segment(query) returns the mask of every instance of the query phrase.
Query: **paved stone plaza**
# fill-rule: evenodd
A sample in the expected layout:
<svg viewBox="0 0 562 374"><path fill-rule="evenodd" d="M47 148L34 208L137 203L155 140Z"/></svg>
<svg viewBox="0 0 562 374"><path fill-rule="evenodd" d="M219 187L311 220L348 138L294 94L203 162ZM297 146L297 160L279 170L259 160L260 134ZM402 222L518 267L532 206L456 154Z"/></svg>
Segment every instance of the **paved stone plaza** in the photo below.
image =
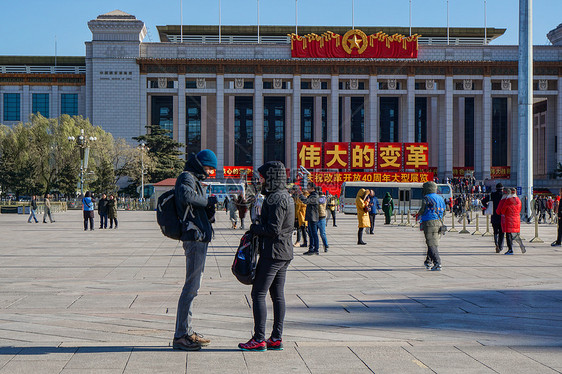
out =
<svg viewBox="0 0 562 374"><path fill-rule="evenodd" d="M0 215L0 373L254 373L258 372L299 373L562 373L562 247L550 247L556 231L555 225L541 225L542 244L528 244L528 254L496 255L491 238L449 232L441 242L443 272L430 272L423 269L424 245L422 232L415 228L383 225L379 215L375 236L365 235L366 246L356 246L356 217L339 215L338 228L328 226L329 252L316 256L302 256L302 248L296 248L286 287L287 310L283 352L240 352L236 343L249 340L252 330L250 287L238 283L229 270L241 232L230 230L226 214L219 212L215 239L209 249L202 289L195 302L195 330L213 339L211 346L198 352L173 351L170 347L174 326L176 305L183 282L184 260L181 245L161 235L153 212L119 212L120 229L83 232L81 211L57 214L55 224L27 224L23 215ZM524 238L532 239L534 226L522 225Z"/></svg>

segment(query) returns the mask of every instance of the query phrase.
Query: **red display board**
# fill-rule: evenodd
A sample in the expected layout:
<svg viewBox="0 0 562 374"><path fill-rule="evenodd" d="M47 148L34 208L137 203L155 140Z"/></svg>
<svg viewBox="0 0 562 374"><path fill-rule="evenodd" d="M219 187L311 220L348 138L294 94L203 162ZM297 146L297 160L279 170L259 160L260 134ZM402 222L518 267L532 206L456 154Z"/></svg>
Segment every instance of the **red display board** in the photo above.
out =
<svg viewBox="0 0 562 374"><path fill-rule="evenodd" d="M322 143L312 142L299 142L297 145L297 157L299 166L303 166L308 169L322 168Z"/></svg>
<svg viewBox="0 0 562 374"><path fill-rule="evenodd" d="M352 142L351 145L351 169L375 169L377 160L376 155L376 143Z"/></svg>
<svg viewBox="0 0 562 374"><path fill-rule="evenodd" d="M418 41L419 35L416 34L408 37L398 34L390 35L386 34L381 31L375 34L368 35L359 29L352 29L345 33L343 36L329 31L319 35L313 33L302 36L295 34L288 34L291 38L291 45L292 57L297 58L417 58L418 52Z"/></svg>
<svg viewBox="0 0 562 374"><path fill-rule="evenodd" d="M497 166L495 167L491 167L491 179L509 179L510 177L510 166Z"/></svg>
<svg viewBox="0 0 562 374"><path fill-rule="evenodd" d="M323 143L324 153L324 163L323 168L328 169L349 169L349 143L340 142L336 142L332 143L328 142L329 143ZM322 144L321 142L316 144Z"/></svg>
<svg viewBox="0 0 562 374"><path fill-rule="evenodd" d="M408 170L425 170L429 168L429 154L428 147L427 143L404 143L404 168Z"/></svg>
<svg viewBox="0 0 562 374"><path fill-rule="evenodd" d="M402 167L403 156L402 147L402 143L378 143L377 145L378 171L399 171Z"/></svg>
<svg viewBox="0 0 562 374"><path fill-rule="evenodd" d="M245 174L247 180L251 180L253 175L253 167L251 166L224 166L224 177L227 178L233 178L238 179L242 177L244 173Z"/></svg>

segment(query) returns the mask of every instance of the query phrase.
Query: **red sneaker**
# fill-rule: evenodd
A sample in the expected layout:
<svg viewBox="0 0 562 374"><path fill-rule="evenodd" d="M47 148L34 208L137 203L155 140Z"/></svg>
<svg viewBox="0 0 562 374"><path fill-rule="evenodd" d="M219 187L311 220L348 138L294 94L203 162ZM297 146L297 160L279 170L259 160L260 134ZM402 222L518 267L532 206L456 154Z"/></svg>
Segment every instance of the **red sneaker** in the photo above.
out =
<svg viewBox="0 0 562 374"><path fill-rule="evenodd" d="M246 343L241 343L238 345L239 349L246 351L265 351L267 350L267 346L265 341L263 341L259 342L252 338L251 340L250 340Z"/></svg>
<svg viewBox="0 0 562 374"><path fill-rule="evenodd" d="M283 348L282 339L276 340L272 340L274 339L270 338L266 340L267 349L270 350L283 350Z"/></svg>

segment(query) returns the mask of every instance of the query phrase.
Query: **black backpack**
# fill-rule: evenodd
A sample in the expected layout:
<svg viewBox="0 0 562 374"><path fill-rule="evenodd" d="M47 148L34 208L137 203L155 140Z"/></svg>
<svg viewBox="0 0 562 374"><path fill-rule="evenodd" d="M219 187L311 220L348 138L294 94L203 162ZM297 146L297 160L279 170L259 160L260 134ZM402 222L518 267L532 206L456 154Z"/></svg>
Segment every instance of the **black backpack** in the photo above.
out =
<svg viewBox="0 0 562 374"><path fill-rule="evenodd" d="M176 240L180 240L182 233L182 223L185 219L185 216L181 219L177 213L175 199L175 189L172 189L161 195L158 199L156 212L157 222L163 234L167 237ZM187 215L187 209L185 215Z"/></svg>
<svg viewBox="0 0 562 374"><path fill-rule="evenodd" d="M232 267L232 272L237 279L242 283L248 285L252 285L255 278L258 255L258 246L259 238L248 231L241 237L240 244L236 252Z"/></svg>

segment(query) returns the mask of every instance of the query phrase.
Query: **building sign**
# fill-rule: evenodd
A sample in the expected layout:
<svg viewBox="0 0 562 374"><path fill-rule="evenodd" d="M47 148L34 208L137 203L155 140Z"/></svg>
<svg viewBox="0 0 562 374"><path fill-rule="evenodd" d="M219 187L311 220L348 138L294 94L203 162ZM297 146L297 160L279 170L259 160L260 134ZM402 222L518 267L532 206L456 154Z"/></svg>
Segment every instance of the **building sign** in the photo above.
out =
<svg viewBox="0 0 562 374"><path fill-rule="evenodd" d="M238 179L242 178L245 174L247 180L251 180L251 179L253 175L253 167L249 166L224 166L224 177L227 178L233 178Z"/></svg>
<svg viewBox="0 0 562 374"><path fill-rule="evenodd" d="M385 172L407 171L430 172L428 159L429 153L428 143L405 143L337 142L298 142L297 147L297 167L303 166L308 170L322 169L343 170L348 171L355 170Z"/></svg>
<svg viewBox="0 0 562 374"><path fill-rule="evenodd" d="M407 37L399 34L387 35L381 31L376 34L367 35L362 31L358 29L351 29L342 36L338 34L328 31L320 35L314 33L301 36L294 34L289 34L291 41L292 58L409 58L417 58L418 52L418 34Z"/></svg>
<svg viewBox="0 0 562 374"><path fill-rule="evenodd" d="M510 179L510 166L494 166L490 168L491 175L491 179Z"/></svg>
<svg viewBox="0 0 562 374"><path fill-rule="evenodd" d="M453 178L463 178L467 175L472 175L474 172L474 167L453 167Z"/></svg>

